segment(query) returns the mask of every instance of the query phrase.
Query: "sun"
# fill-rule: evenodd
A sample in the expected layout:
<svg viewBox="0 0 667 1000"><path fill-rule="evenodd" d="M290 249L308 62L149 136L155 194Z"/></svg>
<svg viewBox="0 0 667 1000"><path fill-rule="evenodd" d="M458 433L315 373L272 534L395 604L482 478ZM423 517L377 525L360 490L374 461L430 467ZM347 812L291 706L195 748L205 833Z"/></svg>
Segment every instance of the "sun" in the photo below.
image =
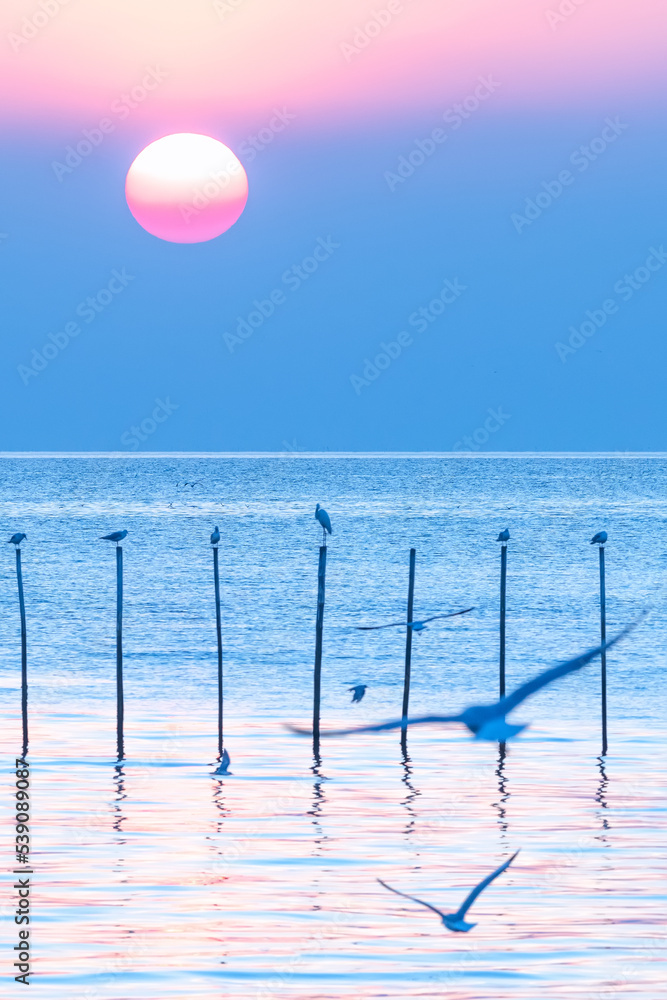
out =
<svg viewBox="0 0 667 1000"><path fill-rule="evenodd" d="M246 204L248 193L247 175L240 161L226 145L210 136L194 133L178 133L165 136L151 143L140 152L128 170L125 189L127 203L134 218L146 231L163 240L178 243L195 243L211 240L225 232L238 220Z"/></svg>

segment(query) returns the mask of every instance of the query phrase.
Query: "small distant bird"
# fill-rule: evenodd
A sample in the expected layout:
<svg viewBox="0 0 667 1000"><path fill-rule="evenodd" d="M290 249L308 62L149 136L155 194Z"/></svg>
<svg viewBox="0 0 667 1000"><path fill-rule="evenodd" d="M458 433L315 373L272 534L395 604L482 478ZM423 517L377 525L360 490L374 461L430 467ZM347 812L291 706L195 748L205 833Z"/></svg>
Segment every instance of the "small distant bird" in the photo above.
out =
<svg viewBox="0 0 667 1000"><path fill-rule="evenodd" d="M500 532L498 536L497 541L501 542L505 542L509 541L510 537L510 533L508 528L507 528Z"/></svg>
<svg viewBox="0 0 667 1000"><path fill-rule="evenodd" d="M478 739L504 742L515 736L528 726L515 725L505 722L505 716L509 714L531 695L563 676L581 669L602 652L610 648L635 628L644 615L643 613L636 621L627 626L609 641L592 649L577 657L550 668L491 705L473 705L456 715L445 716L441 715L422 716L411 720L399 719L387 723L322 732L322 736L343 736L355 733L375 732L431 723L462 723ZM288 725L289 730L300 735L312 735L312 731Z"/></svg>
<svg viewBox="0 0 667 1000"><path fill-rule="evenodd" d="M591 540L591 544L598 544L602 545L606 543L608 539L608 535L606 531L603 530L595 534Z"/></svg>
<svg viewBox="0 0 667 1000"><path fill-rule="evenodd" d="M127 530L113 532L105 536L100 536L100 540L108 540L114 542L118 545L118 543L122 541L127 536L128 532Z"/></svg>
<svg viewBox="0 0 667 1000"><path fill-rule="evenodd" d="M419 632L423 630L427 627L427 623L435 620L449 618L465 614L475 609L474 606L464 610L440 615L433 616L424 620L409 622L397 622L379 626L356 626L355 628L359 630L374 630L397 626L402 627L409 627L415 632Z"/></svg>
<svg viewBox="0 0 667 1000"><path fill-rule="evenodd" d="M19 533L17 532L11 536L7 543L10 544L14 544L17 548L23 540L27 540L27 535L24 533Z"/></svg>
<svg viewBox="0 0 667 1000"><path fill-rule="evenodd" d="M224 748L221 760L219 766L214 773L217 774L229 774L229 767L231 762L229 752Z"/></svg>
<svg viewBox="0 0 667 1000"><path fill-rule="evenodd" d="M216 526L213 532L210 536L210 541L212 545L217 546L220 541L221 535L218 526Z"/></svg>
<svg viewBox="0 0 667 1000"><path fill-rule="evenodd" d="M426 902L392 888L379 878L378 881L382 886L398 895L415 902L431 910L441 918L444 925L448 930L462 932L469 932L477 923L469 923L464 920L465 915L476 899L486 887L508 868L520 851L516 851L508 860L480 882L468 895L459 909L453 913L444 913L437 908Z"/></svg>
<svg viewBox="0 0 667 1000"><path fill-rule="evenodd" d="M348 690L349 692L353 693L352 703L360 702L363 698L367 689L367 685L362 684L349 687Z"/></svg>
<svg viewBox="0 0 667 1000"><path fill-rule="evenodd" d="M326 545L326 533L332 534L332 530L331 521L328 512L318 503L316 506L315 515L314 515L322 527L323 531L323 545Z"/></svg>

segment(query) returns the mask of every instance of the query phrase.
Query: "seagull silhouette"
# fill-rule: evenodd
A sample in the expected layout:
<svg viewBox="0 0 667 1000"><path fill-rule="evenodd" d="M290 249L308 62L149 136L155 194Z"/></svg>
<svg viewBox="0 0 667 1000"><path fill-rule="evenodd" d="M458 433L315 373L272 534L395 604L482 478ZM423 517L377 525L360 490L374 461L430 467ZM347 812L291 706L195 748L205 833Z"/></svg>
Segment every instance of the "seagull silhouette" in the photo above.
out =
<svg viewBox="0 0 667 1000"><path fill-rule="evenodd" d="M423 620L408 622L396 622L378 626L354 626L359 630L375 630L398 626L411 628L415 632L420 632L426 628L426 623L439 619L449 618L465 614L475 609L474 606L463 610L455 612L433 616Z"/></svg>
<svg viewBox="0 0 667 1000"><path fill-rule="evenodd" d="M602 530L602 531L596 533L591 540L591 544L596 544L596 543L601 545L606 543L608 539L608 535L606 531Z"/></svg>
<svg viewBox="0 0 667 1000"><path fill-rule="evenodd" d="M230 774L229 769L228 771L231 762L230 757L228 751L224 749L220 763L214 774Z"/></svg>
<svg viewBox="0 0 667 1000"><path fill-rule="evenodd" d="M119 531L113 532L105 536L100 536L100 540L107 540L115 542L118 545L127 535L129 531L126 530Z"/></svg>
<svg viewBox="0 0 667 1000"><path fill-rule="evenodd" d="M9 544L13 544L18 548L23 540L27 540L27 535L24 533L19 533L17 532L11 536L11 538L6 542Z"/></svg>
<svg viewBox="0 0 667 1000"><path fill-rule="evenodd" d="M505 542L509 541L510 537L510 533L508 528L507 528L500 532L498 536L497 541L501 542Z"/></svg>
<svg viewBox="0 0 667 1000"><path fill-rule="evenodd" d="M362 684L349 687L348 690L349 692L353 693L352 703L360 702L363 698L367 689L367 685Z"/></svg>
<svg viewBox="0 0 667 1000"><path fill-rule="evenodd" d="M477 923L470 923L465 921L464 917L476 899L486 887L508 868L520 851L516 851L509 859L479 883L468 895L458 910L453 913L446 913L426 902L415 897L396 890L380 879L377 881L387 889L398 895L415 902L429 909L438 915L446 928L452 931L469 932Z"/></svg>
<svg viewBox="0 0 667 1000"><path fill-rule="evenodd" d="M317 503L314 516L318 521L322 527L323 533L323 540L322 544L326 546L326 533L332 534L332 530L331 521L328 512Z"/></svg>
<svg viewBox="0 0 667 1000"><path fill-rule="evenodd" d="M210 539L211 545L215 545L217 546L220 541L221 535L218 526L215 526L214 532L211 534Z"/></svg>
<svg viewBox="0 0 667 1000"><path fill-rule="evenodd" d="M375 732L403 728L407 725L415 725L435 723L462 723L478 739L504 742L520 733L528 725L514 725L506 722L505 717L531 695L563 676L579 670L605 650L610 648L633 630L646 613L645 611L640 617L607 642L588 651L577 657L554 666L517 688L514 692L489 705L474 705L455 715L431 715L418 717L410 720L400 719L381 724L335 730L322 731L321 736L343 736L355 733ZM288 725L288 729L300 735L312 735L312 731Z"/></svg>

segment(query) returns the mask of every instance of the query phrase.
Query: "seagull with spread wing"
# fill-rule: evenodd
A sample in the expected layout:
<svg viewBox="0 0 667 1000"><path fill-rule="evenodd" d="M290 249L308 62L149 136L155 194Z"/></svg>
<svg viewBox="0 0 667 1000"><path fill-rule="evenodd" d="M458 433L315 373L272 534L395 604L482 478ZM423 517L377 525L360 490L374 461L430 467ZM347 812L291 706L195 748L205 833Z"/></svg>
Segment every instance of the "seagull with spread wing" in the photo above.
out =
<svg viewBox="0 0 667 1000"><path fill-rule="evenodd" d="M391 627L409 627L415 632L423 631L427 627L427 623L434 620L450 618L465 614L475 609L474 606L463 610L440 615L436 615L423 620L417 620L410 622L396 622L378 626L354 626L359 630L376 630Z"/></svg>
<svg viewBox="0 0 667 1000"><path fill-rule="evenodd" d="M477 924L464 921L465 915L477 898L487 886L508 868L520 851L516 851L509 859L481 881L468 895L458 910L453 913L445 913L436 907L422 900L394 889L382 880L378 878L378 882L391 892L417 903L429 909L438 915L446 928L452 931L468 932Z"/></svg>
<svg viewBox="0 0 667 1000"><path fill-rule="evenodd" d="M353 694L352 703L356 703L361 701L365 694L367 689L367 685L363 684L358 684L348 688L348 691Z"/></svg>
<svg viewBox="0 0 667 1000"><path fill-rule="evenodd" d="M545 671L522 685L510 694L489 705L474 705L455 715L431 715L418 717L410 720L400 719L381 724L335 730L322 731L320 736L342 736L354 733L376 732L386 730L402 729L408 726L435 723L462 723L478 739L503 742L515 736L528 726L507 723L505 717L509 714L531 695L560 678L581 669L603 652L613 646L633 630L643 616L627 626L612 639L572 659L559 664ZM312 731L288 725L290 730L300 735L312 735Z"/></svg>

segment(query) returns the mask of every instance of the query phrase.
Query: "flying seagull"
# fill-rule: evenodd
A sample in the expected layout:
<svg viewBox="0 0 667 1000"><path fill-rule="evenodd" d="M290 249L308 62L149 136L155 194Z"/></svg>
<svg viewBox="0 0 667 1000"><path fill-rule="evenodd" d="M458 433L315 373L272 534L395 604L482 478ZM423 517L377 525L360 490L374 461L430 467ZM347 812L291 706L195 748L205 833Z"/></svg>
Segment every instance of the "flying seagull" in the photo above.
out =
<svg viewBox="0 0 667 1000"><path fill-rule="evenodd" d="M323 531L323 545L326 545L326 533L332 534L332 530L331 521L328 512L318 503L316 506L315 515L314 515L322 527Z"/></svg>
<svg viewBox="0 0 667 1000"><path fill-rule="evenodd" d="M211 544L217 546L220 541L221 535L218 526L215 526L214 532L210 536L210 540Z"/></svg>
<svg viewBox="0 0 667 1000"><path fill-rule="evenodd" d="M23 540L27 540L27 535L24 533L18 533L13 534L7 542L8 544L12 543L18 548Z"/></svg>
<svg viewBox="0 0 667 1000"><path fill-rule="evenodd" d="M606 531L603 530L595 534L591 540L591 545L596 543L602 545L606 543L608 539L608 535Z"/></svg>
<svg viewBox="0 0 667 1000"><path fill-rule="evenodd" d="M500 532L498 536L497 541L505 543L510 540L510 533L508 528L507 528Z"/></svg>
<svg viewBox="0 0 667 1000"><path fill-rule="evenodd" d="M642 614L639 619L627 626L612 639L570 660L559 664L545 671L522 685L513 692L490 705L473 705L456 715L435 715L423 716L410 720L398 719L388 723L321 732L323 736L342 736L354 733L373 732L403 728L407 725L416 725L434 723L462 723L478 739L503 742L515 736L528 726L508 724L504 718L532 694L561 677L581 669L602 652L614 645L635 627L644 615ZM311 735L312 731L289 725L288 729L301 735Z"/></svg>
<svg viewBox="0 0 667 1000"><path fill-rule="evenodd" d="M231 762L230 757L228 751L224 748L220 763L218 767L214 773L224 775L232 773L228 769Z"/></svg>
<svg viewBox="0 0 667 1000"><path fill-rule="evenodd" d="M348 690L349 692L353 693L352 703L360 702L363 698L367 689L367 685L362 684L349 687Z"/></svg>
<svg viewBox="0 0 667 1000"><path fill-rule="evenodd" d="M100 540L108 540L114 542L118 545L118 543L122 541L127 536L128 532L127 530L113 532L105 536L100 536Z"/></svg>
<svg viewBox="0 0 667 1000"><path fill-rule="evenodd" d="M391 623L379 626L355 626L359 630L375 630L398 626L411 628L415 632L420 632L426 628L426 623L439 619L450 618L464 614L474 610L474 606L464 610L440 615L433 616L424 620L409 622L399 622Z"/></svg>
<svg viewBox="0 0 667 1000"><path fill-rule="evenodd" d="M382 886L398 895L415 902L431 910L440 916L444 925L448 930L462 932L469 932L477 924L464 921L464 917L476 899L486 887L508 868L520 851L516 851L508 860L480 882L468 895L458 910L453 913L444 913L439 909L424 901L394 889L379 878L378 880Z"/></svg>

